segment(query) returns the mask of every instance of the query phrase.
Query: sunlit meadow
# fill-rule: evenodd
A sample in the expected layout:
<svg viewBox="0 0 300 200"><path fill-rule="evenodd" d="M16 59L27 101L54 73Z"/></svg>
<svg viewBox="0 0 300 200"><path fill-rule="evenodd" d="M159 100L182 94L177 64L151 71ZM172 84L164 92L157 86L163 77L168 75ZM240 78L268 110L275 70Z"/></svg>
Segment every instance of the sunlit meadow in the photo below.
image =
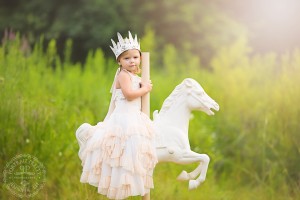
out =
<svg viewBox="0 0 300 200"><path fill-rule="evenodd" d="M151 191L151 199L187 199L224 200L238 199L242 200L289 199L300 199L300 176L299 172L300 160L300 89L300 54L299 50L279 55L274 53L262 54L252 54L245 38L241 37L229 46L220 47L217 54L212 59L209 67L202 66L199 59L190 55L179 55L178 51L171 44L165 47L161 62L156 61L155 46L151 46L153 32L149 31L142 40L142 46L151 52L151 63L161 63L161 66L151 65L151 79L154 85L151 95L151 111L159 109L165 99L184 78L191 77L198 81L206 91L220 106L220 111L211 116L198 112L194 112L190 122L189 137L192 150L208 154L211 158L206 181L195 190L188 191L188 182L180 182L175 179L182 170L192 171L197 164L182 166L170 163L161 163L157 165L154 174L155 189ZM43 49L43 38L36 42L30 53L24 53L20 48L22 42L18 36L13 40L9 40L0 47L0 133L0 171L2 172L6 163L16 155L26 153L37 157L46 169L46 184L33 199L107 199L97 193L97 188L80 183L81 164L77 154L79 148L75 136L75 130L84 122L95 124L103 119L107 111L110 98L110 88L117 65L114 60L106 59L101 49L89 53L85 63L71 63L69 56L72 50L72 41L68 40L65 46L65 58L58 57L55 39L49 42L44 52ZM9 192L1 180L1 199L18 199ZM129 199L139 199L137 196Z"/></svg>

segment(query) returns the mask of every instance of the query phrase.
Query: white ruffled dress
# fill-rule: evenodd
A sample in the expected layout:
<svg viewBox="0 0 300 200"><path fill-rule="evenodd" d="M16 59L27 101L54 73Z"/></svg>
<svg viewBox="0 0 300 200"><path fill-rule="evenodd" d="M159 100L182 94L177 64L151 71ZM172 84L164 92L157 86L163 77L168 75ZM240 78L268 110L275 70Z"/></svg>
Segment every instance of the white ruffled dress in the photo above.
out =
<svg viewBox="0 0 300 200"><path fill-rule="evenodd" d="M98 188L99 193L105 195L111 199L123 199L131 196L144 195L150 192L150 188L154 188L152 174L157 161L154 140L155 135L153 130L152 123L148 116L141 112L141 97L128 102L120 89L115 89L115 93L112 100L115 108L108 118L94 126L86 123L82 124L76 131L76 136L80 146L79 155L82 162L83 169L80 181L83 183L88 183ZM129 72L134 90L140 88L140 77Z"/></svg>

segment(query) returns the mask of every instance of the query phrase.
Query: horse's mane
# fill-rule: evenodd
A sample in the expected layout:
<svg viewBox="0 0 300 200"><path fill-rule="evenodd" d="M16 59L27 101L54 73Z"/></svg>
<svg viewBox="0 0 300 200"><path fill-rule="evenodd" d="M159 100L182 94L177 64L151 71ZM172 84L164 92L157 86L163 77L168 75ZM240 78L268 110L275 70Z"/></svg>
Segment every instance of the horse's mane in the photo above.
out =
<svg viewBox="0 0 300 200"><path fill-rule="evenodd" d="M170 95L167 97L163 103L161 110L160 109L159 114L161 114L165 113L178 98L181 93L182 95L182 91L185 87L185 83L183 81L181 84L177 85Z"/></svg>

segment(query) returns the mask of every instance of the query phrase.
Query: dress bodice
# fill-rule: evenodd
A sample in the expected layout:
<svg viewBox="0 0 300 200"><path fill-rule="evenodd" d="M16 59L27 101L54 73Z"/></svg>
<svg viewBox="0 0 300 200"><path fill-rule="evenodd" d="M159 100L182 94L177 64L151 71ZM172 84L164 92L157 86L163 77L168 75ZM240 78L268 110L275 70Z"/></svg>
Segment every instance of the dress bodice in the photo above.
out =
<svg viewBox="0 0 300 200"><path fill-rule="evenodd" d="M130 109L134 108L134 110L140 110L141 108L141 97L135 99L130 101L126 99L121 89L115 89L114 101L115 101L116 108L121 107L119 106L126 107L126 106ZM140 86L141 78L137 75L132 74L132 73L125 70L124 71L126 72L130 75L131 83L132 90L136 90L140 88Z"/></svg>

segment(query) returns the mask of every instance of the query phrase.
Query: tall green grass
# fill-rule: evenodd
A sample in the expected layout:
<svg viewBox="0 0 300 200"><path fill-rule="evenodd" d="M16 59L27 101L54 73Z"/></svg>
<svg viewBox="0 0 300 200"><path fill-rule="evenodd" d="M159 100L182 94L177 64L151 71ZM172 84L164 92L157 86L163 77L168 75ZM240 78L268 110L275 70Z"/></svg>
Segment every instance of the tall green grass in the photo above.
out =
<svg viewBox="0 0 300 200"><path fill-rule="evenodd" d="M192 191L188 191L188 182L176 182L177 175L183 170L192 171L197 164L182 166L170 163L157 164L154 174L155 189L151 193L152 199L203 199L207 200L256 199L300 199L299 185L300 181L300 108L299 104L300 96L300 54L298 50L283 55L271 54L252 54L245 39L241 38L230 46L221 48L211 61L211 69L202 67L198 58L178 50L171 45L165 47L163 55L157 55L152 41L155 34L150 29L142 40L142 46L153 54L151 62L151 79L154 85L151 95L151 110L160 109L164 100L184 78L189 77L196 79L211 97L219 103L221 110L212 117L195 111L190 122L189 137L192 150L201 153L207 153L211 158L207 179L200 187ZM117 65L114 60L106 58L100 49L89 52L85 64L71 63L69 58L72 50L72 40L67 42L63 60L57 54L55 39L49 42L46 52L43 51L43 39L37 42L29 55L25 55L20 49L21 41L17 38L13 41L8 41L0 47L0 147L0 171L2 172L6 163L16 155L27 153L37 157L46 168L46 183L35 199L107 199L97 194L96 188L80 183L81 165L77 155L78 145L74 135L77 128L84 122L95 124L103 119L107 111L110 99L110 88ZM1 184L1 199L17 199ZM140 199L134 196L129 199ZM0 176L3 181L3 173Z"/></svg>

